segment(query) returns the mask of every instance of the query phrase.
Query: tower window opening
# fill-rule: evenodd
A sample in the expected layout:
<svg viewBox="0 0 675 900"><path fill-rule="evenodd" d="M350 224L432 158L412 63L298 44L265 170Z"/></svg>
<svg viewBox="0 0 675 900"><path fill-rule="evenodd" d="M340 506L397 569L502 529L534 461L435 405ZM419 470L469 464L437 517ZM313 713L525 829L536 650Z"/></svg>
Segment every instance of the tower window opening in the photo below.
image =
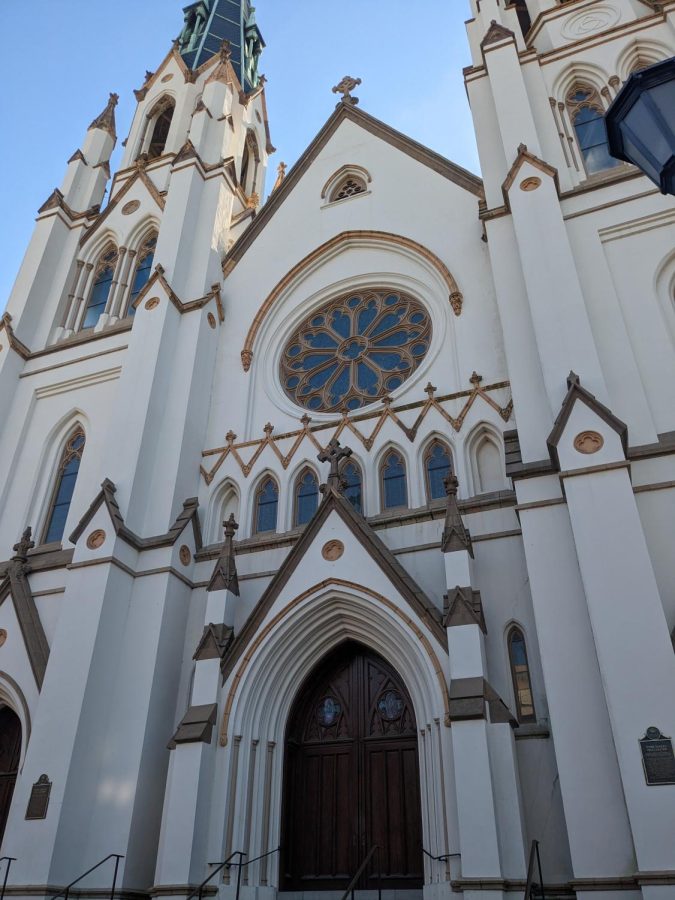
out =
<svg viewBox="0 0 675 900"><path fill-rule="evenodd" d="M615 167L621 163L610 155L604 115L604 108L596 91L590 88L577 86L568 94L567 104L587 173L590 175L597 172Z"/></svg>
<svg viewBox="0 0 675 900"><path fill-rule="evenodd" d="M242 156L242 160L240 174L240 185L246 196L251 197L256 191L260 161L260 155L257 141L253 132L249 131L246 137Z"/></svg>
<svg viewBox="0 0 675 900"><path fill-rule="evenodd" d="M148 158L153 159L158 158L164 153L173 116L174 108L171 106L163 111L158 117L154 124L151 138L148 150Z"/></svg>
<svg viewBox="0 0 675 900"><path fill-rule="evenodd" d="M43 543L49 543L58 541L62 539L79 471L80 464L85 444L85 436L82 428L78 426L71 434L67 441L61 456L43 536Z"/></svg>
<svg viewBox="0 0 675 900"><path fill-rule="evenodd" d="M97 323L100 316L105 310L111 290L118 258L117 248L109 247L102 253L95 271L93 285L90 293L81 327L83 329L94 327Z"/></svg>
<svg viewBox="0 0 675 900"><path fill-rule="evenodd" d="M531 27L531 17L527 5L526 0L513 0L513 4L515 7L518 19L523 35L526 36Z"/></svg>
<svg viewBox="0 0 675 900"><path fill-rule="evenodd" d="M138 254L138 260L135 271L128 302L127 311L127 316L134 316L136 311L134 304L136 299L149 280L152 270L157 239L157 235L153 232L143 243Z"/></svg>

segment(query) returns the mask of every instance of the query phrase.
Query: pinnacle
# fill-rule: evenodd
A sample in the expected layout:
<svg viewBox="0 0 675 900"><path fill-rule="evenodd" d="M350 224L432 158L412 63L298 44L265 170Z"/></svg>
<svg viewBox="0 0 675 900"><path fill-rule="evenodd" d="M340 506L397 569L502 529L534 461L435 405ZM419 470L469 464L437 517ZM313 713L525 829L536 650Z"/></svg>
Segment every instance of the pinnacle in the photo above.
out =
<svg viewBox="0 0 675 900"><path fill-rule="evenodd" d="M116 139L115 109L119 100L119 95L115 93L110 93L107 105L100 115L95 118L89 126L89 130L96 129L100 129L108 132L115 141Z"/></svg>

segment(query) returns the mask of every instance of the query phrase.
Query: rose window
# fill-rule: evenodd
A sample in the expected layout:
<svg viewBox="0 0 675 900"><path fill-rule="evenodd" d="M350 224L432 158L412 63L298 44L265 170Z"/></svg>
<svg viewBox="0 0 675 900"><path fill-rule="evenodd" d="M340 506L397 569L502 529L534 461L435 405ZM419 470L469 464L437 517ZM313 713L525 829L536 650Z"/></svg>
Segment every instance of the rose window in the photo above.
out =
<svg viewBox="0 0 675 900"><path fill-rule="evenodd" d="M419 302L402 293L370 290L347 295L324 306L307 319L287 343L281 358L281 379L285 390L292 400L310 410L328 412L342 409L355 410L381 398L398 388L418 368L429 348L432 330L429 314Z"/></svg>

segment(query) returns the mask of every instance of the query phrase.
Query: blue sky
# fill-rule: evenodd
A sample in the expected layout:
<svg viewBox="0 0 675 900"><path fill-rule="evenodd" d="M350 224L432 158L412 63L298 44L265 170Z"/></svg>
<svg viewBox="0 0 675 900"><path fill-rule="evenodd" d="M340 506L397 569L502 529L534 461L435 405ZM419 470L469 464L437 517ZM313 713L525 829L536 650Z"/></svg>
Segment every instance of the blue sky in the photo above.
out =
<svg viewBox="0 0 675 900"><path fill-rule="evenodd" d="M257 20L267 43L260 68L268 78L267 92L272 138L277 150L270 163L270 178L281 160L292 165L334 109L336 98L330 90L346 73L363 78L357 93L363 109L476 173L478 161L461 69L470 62L464 22L470 15L469 0L293 0L257 0ZM0 146L0 219L5 225L0 246L0 311L4 306L32 232L36 211L63 177L67 160L81 143L89 123L104 107L110 90L120 94L117 118L119 140L112 166L119 164L120 146L130 124L135 102L132 90L141 86L146 69L155 69L181 29L183 0L117 0L113 4L99 0L37 0L3 4L3 32L14 36L4 46L5 87L0 95L0 120L5 125Z"/></svg>

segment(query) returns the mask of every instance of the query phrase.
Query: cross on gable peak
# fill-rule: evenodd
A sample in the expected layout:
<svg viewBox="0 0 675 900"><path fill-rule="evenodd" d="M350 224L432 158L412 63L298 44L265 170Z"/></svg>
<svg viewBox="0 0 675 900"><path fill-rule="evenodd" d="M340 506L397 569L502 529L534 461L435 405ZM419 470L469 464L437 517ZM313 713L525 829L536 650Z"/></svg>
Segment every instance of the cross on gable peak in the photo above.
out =
<svg viewBox="0 0 675 900"><path fill-rule="evenodd" d="M15 559L26 561L27 557L29 551L34 548L35 544L31 537L32 533L31 527L27 527L24 531L20 540L13 548L15 552Z"/></svg>

